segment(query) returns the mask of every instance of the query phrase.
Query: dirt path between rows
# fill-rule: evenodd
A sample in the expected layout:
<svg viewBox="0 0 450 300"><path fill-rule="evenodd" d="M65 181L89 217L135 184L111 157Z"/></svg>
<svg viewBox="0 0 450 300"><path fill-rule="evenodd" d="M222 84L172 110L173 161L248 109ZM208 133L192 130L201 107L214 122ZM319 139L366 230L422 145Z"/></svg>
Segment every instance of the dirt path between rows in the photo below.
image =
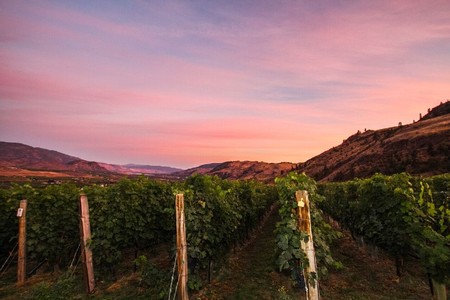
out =
<svg viewBox="0 0 450 300"><path fill-rule="evenodd" d="M193 299L278 299L285 293L279 290L283 287L297 300L300 296L300 291L296 292L289 289L286 285L290 285L289 277L283 274L276 272L275 257L275 246L274 231L276 227L276 223L279 219L277 210L273 209L266 221L250 242L244 247L230 257L227 263L212 282L198 295L194 296Z"/></svg>
<svg viewBox="0 0 450 300"><path fill-rule="evenodd" d="M391 258L382 252L374 255L363 248L358 247L349 235L346 235L331 246L333 256L344 264L344 268L340 270L331 270L327 277L320 280L321 299L425 299L432 299L427 283L426 277L420 264L417 260L411 259L405 261L404 275L400 278L396 277L395 265ZM191 299L294 299L305 299L304 292L294 287L289 275L277 272L275 261L275 236L274 232L279 216L275 208L261 228L249 242L246 246L236 253L231 255L225 265L215 276L212 282L198 294L191 297Z"/></svg>

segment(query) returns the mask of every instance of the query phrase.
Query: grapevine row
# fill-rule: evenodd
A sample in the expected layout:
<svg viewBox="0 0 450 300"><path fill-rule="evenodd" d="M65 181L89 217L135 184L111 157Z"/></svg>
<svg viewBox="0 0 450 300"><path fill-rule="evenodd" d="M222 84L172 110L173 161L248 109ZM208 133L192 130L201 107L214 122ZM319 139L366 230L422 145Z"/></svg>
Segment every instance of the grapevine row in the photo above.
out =
<svg viewBox="0 0 450 300"><path fill-rule="evenodd" d="M279 213L282 220L277 223L276 236L276 240L278 248L278 256L277 263L280 270L290 270L293 278L300 286L304 285L306 281L315 280L318 276L322 278L328 273L329 268L338 269L342 267L342 264L334 259L331 253L330 244L341 235L335 230L325 221L324 215L318 206L325 201L324 197L319 194L317 190L317 184L313 179L305 175L292 172L285 177L275 179L279 195ZM297 217L298 204L295 200L295 193L299 190L306 190L309 196L313 238L318 270L318 274L307 274L308 278L302 278L303 270L308 266L308 261L305 254L301 248L300 241L308 238L307 233L300 231Z"/></svg>
<svg viewBox="0 0 450 300"><path fill-rule="evenodd" d="M247 182L229 181L209 176L195 175L182 182L169 183L156 181L145 177L134 179L124 179L116 184L106 187L96 185L84 187L82 191L74 185L69 184L48 186L44 188L34 188L29 185L16 185L9 189L0 190L0 215L5 216L0 219L0 243L2 259L16 242L17 226L16 212L19 199L28 199L27 228L27 247L30 260L36 262L47 260L50 266L67 267L75 253L79 240L78 198L81 192L85 193L89 200L92 239L90 246L93 251L96 269L102 271L112 271L123 260L124 252L131 249L137 251L151 247L162 242L172 243L175 239L175 228L174 195L181 192L185 194L186 221L189 259L191 276L198 288L201 280L200 276L213 260L219 260L221 256L236 243L245 240L250 232L259 222L263 214L277 197L275 188L251 181Z"/></svg>
<svg viewBox="0 0 450 300"><path fill-rule="evenodd" d="M367 179L359 179L342 183L329 183L321 186L321 192L327 200L320 203L320 207L351 232L355 236L361 237L366 241L385 250L396 259L399 276L401 272L401 263L403 258L408 255L413 255L419 257L427 272L437 283L445 283L450 277L450 209L449 205L450 185L450 175L442 175L425 179L415 178L407 174L403 173L390 176L386 176L379 174Z"/></svg>

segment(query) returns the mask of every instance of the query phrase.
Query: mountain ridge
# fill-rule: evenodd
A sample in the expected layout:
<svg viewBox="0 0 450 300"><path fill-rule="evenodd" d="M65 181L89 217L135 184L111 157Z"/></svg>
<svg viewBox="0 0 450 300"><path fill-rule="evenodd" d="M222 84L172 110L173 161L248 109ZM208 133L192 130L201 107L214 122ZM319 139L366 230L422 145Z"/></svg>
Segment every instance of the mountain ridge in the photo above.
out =
<svg viewBox="0 0 450 300"><path fill-rule="evenodd" d="M358 177L362 178L371 176L376 173L392 174L402 172L407 172L413 175L423 175L427 176L450 172L450 163L448 157L450 157L450 102L446 101L428 111L426 115L418 121L408 124L374 130L359 131L345 139L342 144L334 147L302 163L289 163L292 170L305 173L318 181L339 181L348 180ZM280 165L261 162L234 162L225 162L209 169L200 166L198 172L196 168L191 168L188 173L177 173L185 176L199 173L219 176L223 178L236 179L255 179L271 183L275 177L283 175L291 169L286 164L281 170ZM248 175L253 172L253 178ZM260 172L266 167L267 171ZM259 163L259 168L254 167Z"/></svg>
<svg viewBox="0 0 450 300"><path fill-rule="evenodd" d="M218 176L226 179L257 180L269 183L275 178L293 170L303 172L319 181L337 181L348 180L358 177L363 178L378 173L390 174L402 172L426 176L450 172L450 102L448 101L428 110L426 115L416 122L409 124L374 130L359 131L345 139L343 143L328 150L302 163L293 163L289 162L275 163L252 161L230 161L219 163L209 163L185 170L169 167L132 164L118 165L88 161L52 150L34 147L19 143L0 142L0 176L10 176L15 173L20 174L34 174L26 171L44 171L59 172L66 177L70 174L98 174L108 176L108 174L135 175L141 174L175 180L185 178L194 174L205 174Z"/></svg>
<svg viewBox="0 0 450 300"><path fill-rule="evenodd" d="M200 165L202 166L171 174L180 178L185 178L194 174L205 174L220 177L226 179L252 180L252 179L268 183L272 181L276 177L281 176L294 169L297 164L288 162L272 163L253 161L226 161L228 162Z"/></svg>
<svg viewBox="0 0 450 300"><path fill-rule="evenodd" d="M11 174L11 168L15 168L19 171L25 170L30 171L52 171L61 172L65 176L67 172L74 175L95 174L107 175L111 173L128 175L147 174L166 174L182 170L175 168L162 166L140 165L135 164L119 165L84 160L80 158L62 153L54 150L50 150L15 142L8 142L0 141L0 166L5 170L9 170L8 174Z"/></svg>
<svg viewBox="0 0 450 300"><path fill-rule="evenodd" d="M448 101L434 108L426 115L417 122L409 124L375 130L368 130L364 132L358 132L344 140L342 144L334 147L308 160L296 168L297 171L304 172L315 179L321 181L337 181L348 180L358 177L362 178L370 176L376 173L391 174L402 172L407 172L413 175L433 175L450 172L450 163L448 157L450 157L450 102Z"/></svg>

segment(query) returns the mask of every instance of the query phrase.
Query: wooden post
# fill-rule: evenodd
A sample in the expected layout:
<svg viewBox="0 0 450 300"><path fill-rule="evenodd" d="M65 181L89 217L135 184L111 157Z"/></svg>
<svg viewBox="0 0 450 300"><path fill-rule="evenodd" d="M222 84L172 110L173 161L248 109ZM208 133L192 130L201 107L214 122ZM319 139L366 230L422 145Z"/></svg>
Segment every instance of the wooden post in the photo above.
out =
<svg viewBox="0 0 450 300"><path fill-rule="evenodd" d="M178 285L178 296L180 300L188 300L188 290L187 286L188 276L187 244L186 239L185 215L184 208L184 194L176 194L176 220L177 242L177 261L179 282Z"/></svg>
<svg viewBox="0 0 450 300"><path fill-rule="evenodd" d="M17 280L17 284L22 286L25 282L26 276L26 216L27 200L21 200L19 206L17 213L18 221L19 225L18 240L18 259Z"/></svg>
<svg viewBox="0 0 450 300"><path fill-rule="evenodd" d="M432 282L434 294L434 299L439 300L447 300L446 287L445 283L439 283L432 279Z"/></svg>
<svg viewBox="0 0 450 300"><path fill-rule="evenodd" d="M319 300L319 293L317 271L315 252L314 248L310 215L310 204L307 191L297 191L295 195L298 205L298 218L300 229L303 232L307 233L309 237L307 241L301 240L301 248L306 254L309 262L309 266L305 269L304 274L306 285L306 296L308 300ZM309 273L316 273L316 279L313 281L309 279Z"/></svg>
<svg viewBox="0 0 450 300"><path fill-rule="evenodd" d="M88 201L86 194L80 194L80 232L81 254L83 268L84 278L87 293L90 294L94 292L95 288L95 282L93 264L92 251L89 245L91 238Z"/></svg>

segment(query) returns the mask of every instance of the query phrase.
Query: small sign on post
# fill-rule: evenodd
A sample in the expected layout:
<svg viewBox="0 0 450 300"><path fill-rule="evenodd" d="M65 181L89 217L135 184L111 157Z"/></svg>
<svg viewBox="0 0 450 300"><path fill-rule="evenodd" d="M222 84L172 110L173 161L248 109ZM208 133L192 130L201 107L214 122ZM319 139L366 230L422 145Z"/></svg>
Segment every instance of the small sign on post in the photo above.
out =
<svg viewBox="0 0 450 300"><path fill-rule="evenodd" d="M20 207L19 209L18 207L17 216L18 217L22 217L24 209Z"/></svg>
<svg viewBox="0 0 450 300"><path fill-rule="evenodd" d="M304 277L306 282L306 298L309 300L319 300L319 293L317 271L315 253L313 242L312 229L311 225L310 212L310 204L307 191L297 191L295 194L298 206L298 221L301 231L308 234L308 241L301 240L301 248L306 254L309 262L309 266L305 269L304 273ZM316 274L315 280L309 280L309 276L312 273Z"/></svg>
<svg viewBox="0 0 450 300"><path fill-rule="evenodd" d="M17 284L22 286L25 282L26 276L26 216L27 200L24 199L20 201L19 207L17 213L19 227L18 232L18 259L17 280Z"/></svg>
<svg viewBox="0 0 450 300"><path fill-rule="evenodd" d="M86 194L80 194L80 234L81 250L81 254L83 269L84 279L87 293L90 294L94 292L95 288L95 282L93 265L92 252L89 246L89 243L91 239L91 235L89 213L88 200Z"/></svg>
<svg viewBox="0 0 450 300"><path fill-rule="evenodd" d="M186 230L185 223L184 200L184 194L176 194L176 216L177 248L177 261L179 282L178 287L178 296L180 300L188 300L188 289L187 285L188 277L188 266L187 253Z"/></svg>

